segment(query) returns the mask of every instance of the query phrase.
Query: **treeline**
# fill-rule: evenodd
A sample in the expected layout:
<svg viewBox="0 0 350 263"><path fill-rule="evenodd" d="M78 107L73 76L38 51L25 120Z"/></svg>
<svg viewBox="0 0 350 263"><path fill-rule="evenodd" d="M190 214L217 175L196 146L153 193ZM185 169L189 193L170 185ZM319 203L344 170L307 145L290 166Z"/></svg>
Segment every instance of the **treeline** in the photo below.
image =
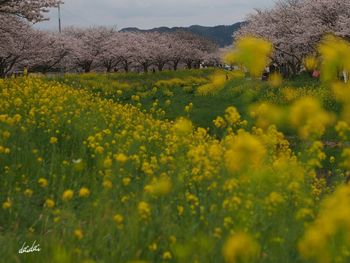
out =
<svg viewBox="0 0 350 263"><path fill-rule="evenodd" d="M29 71L42 73L63 71L67 72L114 71L142 71L170 69L176 70L180 67L197 68L203 63L214 66L218 64L220 60L217 50L217 46L208 40L188 32L163 33L151 32L144 33L118 32L115 28L105 27L78 28L72 27L64 29L62 33L46 32L34 29L30 24L17 16L6 14L1 14L0 19L0 72L1 78L27 67Z"/></svg>

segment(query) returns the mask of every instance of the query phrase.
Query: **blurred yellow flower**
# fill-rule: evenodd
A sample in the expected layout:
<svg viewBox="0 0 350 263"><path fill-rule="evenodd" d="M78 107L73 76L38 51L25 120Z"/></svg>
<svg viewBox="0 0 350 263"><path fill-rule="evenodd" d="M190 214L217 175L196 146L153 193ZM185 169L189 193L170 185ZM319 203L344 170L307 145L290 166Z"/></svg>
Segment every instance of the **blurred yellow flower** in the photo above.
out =
<svg viewBox="0 0 350 263"><path fill-rule="evenodd" d="M80 229L76 229L74 232L74 236L78 239L80 240L83 239L84 235L83 236L83 231Z"/></svg>
<svg viewBox="0 0 350 263"><path fill-rule="evenodd" d="M109 180L104 180L102 184L105 189L111 189L113 187L113 183Z"/></svg>
<svg viewBox="0 0 350 263"><path fill-rule="evenodd" d="M245 132L241 132L236 135L230 143L228 149L225 154L225 158L226 166L230 172L237 172L244 168L252 168L256 169L261 165L264 159L266 152L265 146L263 144L257 137Z"/></svg>
<svg viewBox="0 0 350 263"><path fill-rule="evenodd" d="M104 152L104 148L102 146L98 146L97 148L96 146L95 152L99 154L102 154Z"/></svg>
<svg viewBox="0 0 350 263"><path fill-rule="evenodd" d="M69 201L73 198L74 194L73 190L72 190L68 189L70 190L65 190L62 195L62 200L67 201Z"/></svg>
<svg viewBox="0 0 350 263"><path fill-rule="evenodd" d="M250 262L254 262L259 256L260 251L260 247L256 241L249 235L245 233L238 233L231 236L225 243L223 250L223 254L225 262L229 263Z"/></svg>
<svg viewBox="0 0 350 263"><path fill-rule="evenodd" d="M312 71L317 69L318 65L318 62L316 57L314 56L308 56L304 59L304 63L305 67L308 71Z"/></svg>
<svg viewBox="0 0 350 263"><path fill-rule="evenodd" d="M276 88L281 86L283 82L283 80L282 75L276 72L277 73L272 73L269 77L269 81L268 79L269 84L273 87L277 87Z"/></svg>
<svg viewBox="0 0 350 263"><path fill-rule="evenodd" d="M225 61L232 65L233 64L242 65L248 69L252 76L257 77L261 77L262 73L270 61L270 57L273 52L273 45L269 42L263 39L249 36L245 36L237 40L235 44L235 49L227 54L226 53Z"/></svg>
<svg viewBox="0 0 350 263"><path fill-rule="evenodd" d="M20 107L22 104L23 103L21 98L18 98L14 99L14 104L16 107Z"/></svg>
<svg viewBox="0 0 350 263"><path fill-rule="evenodd" d="M162 257L164 260L168 260L172 259L172 255L171 252L167 251L163 253Z"/></svg>
<svg viewBox="0 0 350 263"><path fill-rule="evenodd" d="M157 243L153 242L153 243L148 246L150 247L148 247L150 251L156 251L157 249Z"/></svg>
<svg viewBox="0 0 350 263"><path fill-rule="evenodd" d="M293 126L298 129L299 136L303 139L306 139L312 136L318 137L323 135L328 125L332 124L334 119L332 115L324 110L317 99L310 97L304 97L293 104L290 111L290 121Z"/></svg>
<svg viewBox="0 0 350 263"><path fill-rule="evenodd" d="M138 204L138 212L141 218L144 219L148 219L151 215L151 209L150 205L146 202L143 201Z"/></svg>
<svg viewBox="0 0 350 263"><path fill-rule="evenodd" d="M125 163L128 159L128 157L124 154L121 153L116 155L115 154L114 158L117 162L121 163Z"/></svg>
<svg viewBox="0 0 350 263"><path fill-rule="evenodd" d="M130 184L131 180L129 177L126 177L125 179L124 177L122 181L124 186L128 186Z"/></svg>
<svg viewBox="0 0 350 263"><path fill-rule="evenodd" d="M79 196L82 197L88 197L90 194L90 190L87 188L86 187L82 187L79 191Z"/></svg>
<svg viewBox="0 0 350 263"><path fill-rule="evenodd" d="M2 204L2 208L5 210L10 209L12 207L12 203L9 199Z"/></svg>
<svg viewBox="0 0 350 263"><path fill-rule="evenodd" d="M46 199L44 206L48 208L53 208L55 206L55 202L51 199Z"/></svg>
<svg viewBox="0 0 350 263"><path fill-rule="evenodd" d="M113 221L118 225L121 225L124 221L124 217L122 215L118 214L117 214L113 217Z"/></svg>
<svg viewBox="0 0 350 263"><path fill-rule="evenodd" d="M103 165L103 167L107 169L111 168L113 163L112 159L108 157L104 160Z"/></svg>
<svg viewBox="0 0 350 263"><path fill-rule="evenodd" d="M24 195L29 198L33 195L33 190L29 189L27 189L24 191Z"/></svg>
<svg viewBox="0 0 350 263"><path fill-rule="evenodd" d="M56 137L51 137L50 140L50 144L54 144L52 145L57 144L58 140Z"/></svg>
<svg viewBox="0 0 350 263"><path fill-rule="evenodd" d="M38 181L38 182L40 186L40 187L44 188L48 186L48 180L44 178L40 178Z"/></svg>
<svg viewBox="0 0 350 263"><path fill-rule="evenodd" d="M145 186L144 188L145 192L150 193L156 195L164 195L168 194L171 190L172 184L170 179L168 178L164 178L160 179L155 179L152 183Z"/></svg>
<svg viewBox="0 0 350 263"><path fill-rule="evenodd" d="M174 127L175 132L179 134L180 135L185 135L191 132L193 128L192 122L189 120L184 118L180 118L175 122Z"/></svg>

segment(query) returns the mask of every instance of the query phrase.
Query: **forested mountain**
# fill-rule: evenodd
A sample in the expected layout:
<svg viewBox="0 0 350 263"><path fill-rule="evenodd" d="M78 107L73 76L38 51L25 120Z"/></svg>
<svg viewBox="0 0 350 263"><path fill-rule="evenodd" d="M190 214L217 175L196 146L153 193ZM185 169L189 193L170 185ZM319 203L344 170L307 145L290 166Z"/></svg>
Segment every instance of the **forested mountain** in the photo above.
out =
<svg viewBox="0 0 350 263"><path fill-rule="evenodd" d="M233 40L232 34L236 31L241 27L244 22L240 22L232 25L221 25L210 27L195 25L188 27L175 27L171 28L167 27L163 27L155 28L147 30L143 30L136 28L125 28L120 31L127 32L174 32L182 30L183 31L188 31L199 35L203 37L207 38L216 43L221 47L227 46L232 44Z"/></svg>

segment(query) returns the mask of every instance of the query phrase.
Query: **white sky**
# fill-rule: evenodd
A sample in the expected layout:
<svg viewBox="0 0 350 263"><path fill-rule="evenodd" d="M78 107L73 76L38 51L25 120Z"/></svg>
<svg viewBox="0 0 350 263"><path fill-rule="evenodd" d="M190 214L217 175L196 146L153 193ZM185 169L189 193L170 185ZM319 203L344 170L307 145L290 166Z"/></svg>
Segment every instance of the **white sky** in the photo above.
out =
<svg viewBox="0 0 350 263"><path fill-rule="evenodd" d="M244 20L247 14L254 12L254 8L270 8L276 0L146 0L64 0L65 4L61 7L62 17L62 27L73 25L80 26L103 25L116 25L118 29L129 27L137 27L142 29L146 29L163 26L171 27L176 26L205 25L203 26L223 25L221 24L229 25ZM58 29L58 19L57 10L53 10L49 13L50 21L38 24L37 27L45 29L54 30Z"/></svg>

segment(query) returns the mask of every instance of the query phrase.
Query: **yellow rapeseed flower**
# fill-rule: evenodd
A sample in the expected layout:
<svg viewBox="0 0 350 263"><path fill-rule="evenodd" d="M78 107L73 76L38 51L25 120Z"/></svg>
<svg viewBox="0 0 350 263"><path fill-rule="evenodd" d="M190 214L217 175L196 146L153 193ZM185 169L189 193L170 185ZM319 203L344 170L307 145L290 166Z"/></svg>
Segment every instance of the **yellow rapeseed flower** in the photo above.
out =
<svg viewBox="0 0 350 263"><path fill-rule="evenodd" d="M150 247L148 247L150 251L156 251L157 249L157 243L153 242L153 243L148 246Z"/></svg>
<svg viewBox="0 0 350 263"><path fill-rule="evenodd" d="M38 182L40 186L40 187L44 188L48 186L48 180L44 178L40 178L38 181Z"/></svg>
<svg viewBox="0 0 350 263"><path fill-rule="evenodd" d="M24 195L29 198L33 195L33 190L29 189L27 189L24 191Z"/></svg>
<svg viewBox="0 0 350 263"><path fill-rule="evenodd" d="M83 239L84 235L83 236L83 231L80 229L76 229L74 232L74 236L78 239L80 240Z"/></svg>
<svg viewBox="0 0 350 263"><path fill-rule="evenodd" d="M12 207L12 203L9 199L7 200L2 204L2 208L5 210L10 209Z"/></svg>
<svg viewBox="0 0 350 263"><path fill-rule="evenodd" d="M119 225L123 223L124 221L124 217L122 215L118 214L117 214L113 217L113 221Z"/></svg>
<svg viewBox="0 0 350 263"><path fill-rule="evenodd" d="M17 99L13 99L15 100L13 101L15 106L18 107L20 107L22 104L23 103L21 98L15 98Z"/></svg>
<svg viewBox="0 0 350 263"><path fill-rule="evenodd" d="M125 163L128 159L128 158L125 154L119 153L121 154L116 154L114 157L115 160L120 163Z"/></svg>
<svg viewBox="0 0 350 263"><path fill-rule="evenodd" d="M252 76L256 77L260 77L263 71L266 67L270 61L270 57L273 51L273 45L269 42L263 39L249 36L245 36L237 40L235 44L235 49L226 55L226 61L230 64L235 64L242 65L248 69Z"/></svg>
<svg viewBox="0 0 350 263"><path fill-rule="evenodd" d="M102 154L104 152L104 148L101 146L99 146L95 148L95 152L99 154Z"/></svg>
<svg viewBox="0 0 350 263"><path fill-rule="evenodd" d="M79 191L79 196L82 197L88 197L90 194L90 190L87 188L86 187L82 187Z"/></svg>
<svg viewBox="0 0 350 263"><path fill-rule="evenodd" d="M44 206L48 208L53 208L55 206L55 202L51 199L46 199Z"/></svg>
<svg viewBox="0 0 350 263"><path fill-rule="evenodd" d="M57 144L58 140L58 138L56 137L51 137L50 140L50 144L53 144L51 145Z"/></svg>
<svg viewBox="0 0 350 263"><path fill-rule="evenodd" d="M113 187L113 183L109 180L104 180L103 183L103 187L106 189L111 189Z"/></svg>
<svg viewBox="0 0 350 263"><path fill-rule="evenodd" d="M333 122L333 116L322 108L319 101L311 97L304 97L293 104L290 111L290 121L293 126L298 129L299 136L304 139L314 136L318 137L323 135L327 126Z"/></svg>
<svg viewBox="0 0 350 263"><path fill-rule="evenodd" d="M74 194L73 190L67 189L69 190L64 191L62 195L62 200L67 201L69 201L73 198Z"/></svg>
<svg viewBox="0 0 350 263"><path fill-rule="evenodd" d="M129 177L125 177L127 178L123 178L122 181L124 186L128 186L130 184L131 180Z"/></svg>
<svg viewBox="0 0 350 263"><path fill-rule="evenodd" d="M106 169L108 169L112 167L113 162L111 158L107 157L104 161L103 163L103 167Z"/></svg>
<svg viewBox="0 0 350 263"><path fill-rule="evenodd" d="M167 251L163 253L162 257L164 260L168 260L172 259L172 255L171 252Z"/></svg>
<svg viewBox="0 0 350 263"><path fill-rule="evenodd" d="M148 219L151 215L151 208L149 204L147 202L141 201L138 205L138 212L141 218L144 219Z"/></svg>
<svg viewBox="0 0 350 263"><path fill-rule="evenodd" d="M172 184L170 179L168 178L161 178L163 179L155 180L150 184L146 185L144 189L146 191L144 192L150 193L156 195L167 195L171 190Z"/></svg>
<svg viewBox="0 0 350 263"><path fill-rule="evenodd" d="M236 172L244 168L258 168L262 163L264 159L266 152L265 146L263 144L257 137L245 132L241 132L236 136L235 136L230 144L229 149L225 152L225 157L226 166L230 172Z"/></svg>
<svg viewBox="0 0 350 263"><path fill-rule="evenodd" d="M268 81L271 86L276 88L281 86L283 82L283 80L282 75L276 72L277 73L273 73L269 76L269 80Z"/></svg>
<svg viewBox="0 0 350 263"><path fill-rule="evenodd" d="M231 236L226 242L223 248L223 254L225 262L229 263L250 262L254 262L258 257L260 252L260 248L256 241L249 235L245 233L238 233Z"/></svg>
<svg viewBox="0 0 350 263"><path fill-rule="evenodd" d="M228 107L225 112L225 118L227 122L231 125L235 125L236 124L240 121L241 117L239 113L235 107L231 106L232 107Z"/></svg>
<svg viewBox="0 0 350 263"><path fill-rule="evenodd" d="M193 126L191 121L187 119L183 118L180 118L175 122L174 127L175 132L179 134L180 135L185 135L189 133L193 130Z"/></svg>

